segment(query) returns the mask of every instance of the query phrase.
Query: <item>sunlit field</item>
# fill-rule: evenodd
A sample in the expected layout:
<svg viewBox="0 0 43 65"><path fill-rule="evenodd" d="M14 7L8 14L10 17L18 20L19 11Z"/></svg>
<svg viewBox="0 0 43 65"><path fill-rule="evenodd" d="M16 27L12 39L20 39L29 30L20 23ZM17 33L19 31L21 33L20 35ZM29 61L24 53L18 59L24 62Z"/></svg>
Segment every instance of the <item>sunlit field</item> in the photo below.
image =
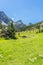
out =
<svg viewBox="0 0 43 65"><path fill-rule="evenodd" d="M15 40L11 39L13 40L8 40L0 39L0 65L43 65L43 33L37 33L39 34L33 33L29 33L28 31L26 32L21 32L20 34L20 38L17 33L16 37L17 35L17 39ZM24 35L26 35L26 38L21 37Z"/></svg>

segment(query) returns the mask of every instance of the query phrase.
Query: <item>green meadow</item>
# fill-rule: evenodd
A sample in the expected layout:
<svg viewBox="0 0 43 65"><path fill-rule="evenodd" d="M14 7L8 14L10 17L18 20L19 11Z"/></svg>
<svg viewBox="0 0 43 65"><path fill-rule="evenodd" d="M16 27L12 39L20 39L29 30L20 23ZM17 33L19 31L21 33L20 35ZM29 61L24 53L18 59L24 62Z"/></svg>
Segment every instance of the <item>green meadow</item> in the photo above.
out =
<svg viewBox="0 0 43 65"><path fill-rule="evenodd" d="M18 39L14 40L13 39L11 40L12 39L8 40L0 39L0 65L43 65L43 33L37 33L39 34L26 32L21 32L20 36L19 38L18 34L16 35ZM23 34L24 35L28 36L26 38L22 38Z"/></svg>

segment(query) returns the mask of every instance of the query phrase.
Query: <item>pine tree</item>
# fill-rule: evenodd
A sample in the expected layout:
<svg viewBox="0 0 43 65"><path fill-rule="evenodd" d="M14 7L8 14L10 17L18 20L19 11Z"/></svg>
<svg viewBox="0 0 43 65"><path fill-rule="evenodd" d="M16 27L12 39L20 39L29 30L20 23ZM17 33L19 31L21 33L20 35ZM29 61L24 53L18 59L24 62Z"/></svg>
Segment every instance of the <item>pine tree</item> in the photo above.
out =
<svg viewBox="0 0 43 65"><path fill-rule="evenodd" d="M15 28L13 22L11 21L8 25L7 31L5 31L6 37L7 38L16 39L15 34Z"/></svg>

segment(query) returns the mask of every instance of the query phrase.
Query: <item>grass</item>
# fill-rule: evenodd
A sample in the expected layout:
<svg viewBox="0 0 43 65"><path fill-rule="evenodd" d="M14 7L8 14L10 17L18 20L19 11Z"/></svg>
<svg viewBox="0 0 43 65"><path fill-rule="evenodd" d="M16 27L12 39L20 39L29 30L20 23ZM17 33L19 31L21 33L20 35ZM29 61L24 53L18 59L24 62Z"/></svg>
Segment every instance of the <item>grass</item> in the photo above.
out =
<svg viewBox="0 0 43 65"><path fill-rule="evenodd" d="M23 32L21 33L21 36L23 35L26 35L27 36L27 38L22 38L22 37L19 37L17 40L5 40L4 39L2 40L2 39L0 39L0 65L43 65L43 57L40 57L39 54L42 54L43 55L43 33L39 33L39 34L34 34L34 36L32 36L33 35L33 32L32 35L28 32L26 33L26 32ZM25 34L24 34L25 33ZM18 36L17 36L18 37ZM35 59L34 58L35 58Z"/></svg>

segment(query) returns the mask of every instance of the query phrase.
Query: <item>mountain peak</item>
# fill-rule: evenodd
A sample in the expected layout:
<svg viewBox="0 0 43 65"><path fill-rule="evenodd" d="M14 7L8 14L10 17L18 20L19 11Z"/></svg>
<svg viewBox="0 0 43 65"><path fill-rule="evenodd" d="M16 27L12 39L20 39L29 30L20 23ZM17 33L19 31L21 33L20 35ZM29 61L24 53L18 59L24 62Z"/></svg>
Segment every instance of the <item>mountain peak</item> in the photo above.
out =
<svg viewBox="0 0 43 65"><path fill-rule="evenodd" d="M7 24L11 21L13 20L9 18L4 12L5 11L0 11L0 20L5 21L3 22Z"/></svg>
<svg viewBox="0 0 43 65"><path fill-rule="evenodd" d="M0 11L0 13L4 13L4 11Z"/></svg>
<svg viewBox="0 0 43 65"><path fill-rule="evenodd" d="M5 14L4 11L0 11L0 15Z"/></svg>

